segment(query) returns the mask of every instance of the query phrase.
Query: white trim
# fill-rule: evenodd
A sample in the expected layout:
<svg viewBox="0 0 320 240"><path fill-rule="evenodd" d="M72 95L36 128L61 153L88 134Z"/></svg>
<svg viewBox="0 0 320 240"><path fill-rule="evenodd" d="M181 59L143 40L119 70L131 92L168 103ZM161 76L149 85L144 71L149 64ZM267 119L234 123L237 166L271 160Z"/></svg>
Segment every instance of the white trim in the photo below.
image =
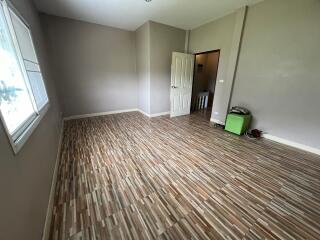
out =
<svg viewBox="0 0 320 240"><path fill-rule="evenodd" d="M64 121L62 120L61 126L57 152L55 165L52 179L50 192L48 206L45 221L42 237L42 240L47 240L49 239L50 229L52 218L53 209L54 205L54 198L56 185L58 173L58 169L60 161L60 155L61 151L62 143L64 128Z"/></svg>
<svg viewBox="0 0 320 240"><path fill-rule="evenodd" d="M161 113L151 114L150 118L151 117L152 118L166 115L170 115L170 112L163 112Z"/></svg>
<svg viewBox="0 0 320 240"><path fill-rule="evenodd" d="M224 125L226 124L224 123L219 120L212 118L211 117L210 122L211 122L225 126Z"/></svg>
<svg viewBox="0 0 320 240"><path fill-rule="evenodd" d="M78 119L94 117L108 115L116 114L121 113L131 112L140 111L137 109L128 109L124 110L120 110L104 112L94 113L80 115L76 115L67 117L64 118L65 121L69 120Z"/></svg>
<svg viewBox="0 0 320 240"><path fill-rule="evenodd" d="M139 112L146 116L150 118L151 116L151 115L147 113L140 109L138 109L138 113Z"/></svg>
<svg viewBox="0 0 320 240"><path fill-rule="evenodd" d="M13 149L16 155L18 153L26 142L37 127L43 118L46 114L50 106L48 102L43 109L39 112L39 114L30 124L24 131L22 135L13 143Z"/></svg>
<svg viewBox="0 0 320 240"><path fill-rule="evenodd" d="M77 115L66 117L63 119L64 121L78 119L94 117L108 115L123 113L130 112L139 112L150 118L158 117L161 116L168 115L171 113L169 112L165 112L153 114L149 114L145 112L140 109L128 109L124 110L119 110L106 112L94 113L89 114Z"/></svg>
<svg viewBox="0 0 320 240"><path fill-rule="evenodd" d="M17 154L21 149L35 130L43 118L46 114L50 106L49 103L39 112L39 113L30 123L24 130L17 140L14 141L5 123L5 121L0 111L0 120L2 120L4 127L8 137L10 143L13 150L14 154Z"/></svg>
<svg viewBox="0 0 320 240"><path fill-rule="evenodd" d="M140 109L138 109L139 112L146 116L150 118L153 118L166 115L170 115L170 112L160 112L162 113L149 114L145 112Z"/></svg>
<svg viewBox="0 0 320 240"><path fill-rule="evenodd" d="M285 139L275 136L268 134L263 134L263 137L270 140L283 144L296 148L319 155L320 155L320 149L319 149L305 145L295 142Z"/></svg>

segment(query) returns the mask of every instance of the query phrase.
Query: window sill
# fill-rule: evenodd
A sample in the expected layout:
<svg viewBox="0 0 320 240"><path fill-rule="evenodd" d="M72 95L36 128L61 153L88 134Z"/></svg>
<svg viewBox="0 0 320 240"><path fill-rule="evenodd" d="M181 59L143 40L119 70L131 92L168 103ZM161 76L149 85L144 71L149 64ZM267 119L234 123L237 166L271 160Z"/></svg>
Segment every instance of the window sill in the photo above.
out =
<svg viewBox="0 0 320 240"><path fill-rule="evenodd" d="M38 126L41 121L46 114L50 106L48 102L39 113L39 115L33 120L22 134L16 141L12 141L11 137L9 137L11 145L15 154L17 154L21 149Z"/></svg>

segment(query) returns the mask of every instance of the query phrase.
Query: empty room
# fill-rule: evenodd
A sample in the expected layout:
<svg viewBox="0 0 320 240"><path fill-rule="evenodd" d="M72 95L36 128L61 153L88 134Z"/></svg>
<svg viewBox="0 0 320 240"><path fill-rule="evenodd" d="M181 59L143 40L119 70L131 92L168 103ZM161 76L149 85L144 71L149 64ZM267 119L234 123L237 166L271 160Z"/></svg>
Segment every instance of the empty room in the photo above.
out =
<svg viewBox="0 0 320 240"><path fill-rule="evenodd" d="M262 239L285 240L320 240L320 0L27 0L0 0L0 240L88 240L197 239L258 240Z"/></svg>

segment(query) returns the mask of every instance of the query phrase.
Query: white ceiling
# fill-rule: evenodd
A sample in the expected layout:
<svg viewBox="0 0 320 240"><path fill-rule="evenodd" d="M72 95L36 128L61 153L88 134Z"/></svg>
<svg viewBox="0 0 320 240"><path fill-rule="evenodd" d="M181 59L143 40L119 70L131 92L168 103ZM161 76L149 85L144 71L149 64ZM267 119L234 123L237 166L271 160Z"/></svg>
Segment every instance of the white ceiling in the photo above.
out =
<svg viewBox="0 0 320 240"><path fill-rule="evenodd" d="M188 30L226 15L243 6L253 4L262 0L153 0L149 3L144 0L34 0L39 11L53 15L75 19L98 24L106 25L129 30L135 30L145 22L150 20L169 25Z"/></svg>

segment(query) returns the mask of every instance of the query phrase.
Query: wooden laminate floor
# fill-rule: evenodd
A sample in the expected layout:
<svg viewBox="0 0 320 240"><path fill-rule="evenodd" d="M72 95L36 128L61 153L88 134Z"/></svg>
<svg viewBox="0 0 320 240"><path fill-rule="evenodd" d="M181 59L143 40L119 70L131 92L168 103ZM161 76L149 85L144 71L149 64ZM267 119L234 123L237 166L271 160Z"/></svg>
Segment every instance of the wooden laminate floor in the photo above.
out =
<svg viewBox="0 0 320 240"><path fill-rule="evenodd" d="M216 129L204 118L197 114L180 118L159 117L151 120L136 112L85 119L66 121L55 198L55 203L51 228L51 239L283 239L320 239L320 157L265 140L254 141L227 133L220 129Z"/></svg>

